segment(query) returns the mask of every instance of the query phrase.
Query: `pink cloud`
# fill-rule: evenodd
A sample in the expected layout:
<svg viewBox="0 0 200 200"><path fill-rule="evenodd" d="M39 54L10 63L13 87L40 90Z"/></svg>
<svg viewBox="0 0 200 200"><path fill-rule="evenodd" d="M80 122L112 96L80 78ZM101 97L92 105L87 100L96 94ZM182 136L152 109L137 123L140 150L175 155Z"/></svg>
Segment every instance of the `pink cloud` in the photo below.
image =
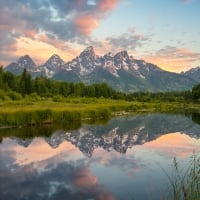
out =
<svg viewBox="0 0 200 200"><path fill-rule="evenodd" d="M192 155L194 151L199 151L199 145L197 141L193 138L191 138L187 135L179 133L171 133L173 134L169 134L163 135L155 140L144 144L143 147L149 149L153 149L159 152L161 152L167 155L169 155L175 157L183 158L187 156Z"/></svg>
<svg viewBox="0 0 200 200"><path fill-rule="evenodd" d="M24 36L29 38L34 39L37 34L37 31L32 29L25 29L23 32Z"/></svg>
<svg viewBox="0 0 200 200"><path fill-rule="evenodd" d="M168 46L156 52L154 55L142 57L147 61L156 64L161 67L167 70L171 71L175 71L179 72L195 66L199 62L200 58L200 54L192 51L186 48L180 48Z"/></svg>
<svg viewBox="0 0 200 200"><path fill-rule="evenodd" d="M99 24L99 21L103 19L110 11L114 10L119 0L101 0L97 6L97 8L88 12L84 12L80 15L78 15L76 16L74 21L75 29L80 33L86 36L90 35L91 34L93 30L97 28ZM80 1L79 4L83 3L84 2Z"/></svg>
<svg viewBox="0 0 200 200"><path fill-rule="evenodd" d="M112 10L115 9L116 5L118 4L119 0L101 0L99 4L99 8L101 12L107 12Z"/></svg>
<svg viewBox="0 0 200 200"><path fill-rule="evenodd" d="M90 16L79 16L79 17L75 19L74 23L76 27L76 30L80 33L87 36L88 35L90 35L93 30L98 27L99 22L97 18Z"/></svg>
<svg viewBox="0 0 200 200"><path fill-rule="evenodd" d="M100 194L99 195L97 199L100 200L115 200L115 199L112 194L104 192Z"/></svg>

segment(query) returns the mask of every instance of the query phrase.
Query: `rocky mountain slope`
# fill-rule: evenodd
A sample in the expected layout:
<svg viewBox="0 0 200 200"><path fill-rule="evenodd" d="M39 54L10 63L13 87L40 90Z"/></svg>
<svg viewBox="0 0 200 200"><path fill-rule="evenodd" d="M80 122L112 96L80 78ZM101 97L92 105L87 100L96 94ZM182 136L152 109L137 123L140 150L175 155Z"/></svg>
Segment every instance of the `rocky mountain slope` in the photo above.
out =
<svg viewBox="0 0 200 200"><path fill-rule="evenodd" d="M199 83L200 81L200 66L198 66L196 67L191 69L185 72L183 72L180 74L187 76L191 78L197 82Z"/></svg>
<svg viewBox="0 0 200 200"><path fill-rule="evenodd" d="M5 68L5 70L10 71L16 74L20 74L25 67L30 72L33 77L41 75L41 74L47 77L52 79L68 81L73 82L83 82L87 84L106 82L109 85L115 89L125 92L146 91L151 91L155 92L162 91L178 91L191 89L197 82L184 74L179 74L166 71L153 64L145 62L144 60L138 60L129 55L127 51L121 51L114 55L109 52L103 56L99 56L95 54L93 47L88 47L75 58L69 62L65 62L57 55L53 55L42 65L37 67L30 57L26 55L20 58L16 63L12 63Z"/></svg>

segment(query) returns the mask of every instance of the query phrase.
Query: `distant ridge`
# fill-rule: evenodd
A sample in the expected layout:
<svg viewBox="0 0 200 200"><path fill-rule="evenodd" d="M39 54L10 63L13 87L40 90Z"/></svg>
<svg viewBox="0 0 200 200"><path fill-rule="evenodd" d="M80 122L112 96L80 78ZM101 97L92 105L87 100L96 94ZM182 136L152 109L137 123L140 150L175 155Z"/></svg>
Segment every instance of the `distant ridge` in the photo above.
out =
<svg viewBox="0 0 200 200"><path fill-rule="evenodd" d="M191 69L185 72L180 73L184 75L185 75L191 78L197 82L200 82L200 66L198 66L196 67Z"/></svg>

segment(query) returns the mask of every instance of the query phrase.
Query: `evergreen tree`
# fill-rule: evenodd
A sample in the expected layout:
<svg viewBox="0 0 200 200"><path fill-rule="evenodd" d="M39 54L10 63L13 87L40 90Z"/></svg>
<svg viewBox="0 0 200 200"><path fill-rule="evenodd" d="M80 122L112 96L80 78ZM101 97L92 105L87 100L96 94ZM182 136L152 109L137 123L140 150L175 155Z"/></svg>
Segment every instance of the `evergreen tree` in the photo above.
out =
<svg viewBox="0 0 200 200"><path fill-rule="evenodd" d="M196 101L200 100L200 84L197 85L192 88L192 98L195 102Z"/></svg>
<svg viewBox="0 0 200 200"><path fill-rule="evenodd" d="M0 66L0 89L3 89L3 68L4 67Z"/></svg>
<svg viewBox="0 0 200 200"><path fill-rule="evenodd" d="M19 85L19 90L20 92L23 96L27 94L29 94L33 91L32 90L31 75L28 73L26 69L24 69L22 74L21 77Z"/></svg>

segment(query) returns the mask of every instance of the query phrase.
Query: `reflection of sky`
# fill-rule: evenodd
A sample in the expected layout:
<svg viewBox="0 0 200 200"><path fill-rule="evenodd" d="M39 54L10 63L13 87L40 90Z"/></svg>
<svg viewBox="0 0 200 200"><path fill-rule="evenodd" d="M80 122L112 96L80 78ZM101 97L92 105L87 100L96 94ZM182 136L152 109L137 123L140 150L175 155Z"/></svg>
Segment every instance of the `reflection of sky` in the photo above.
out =
<svg viewBox="0 0 200 200"><path fill-rule="evenodd" d="M59 147L54 149L49 146L43 138L35 138L28 147L19 146L13 139L4 139L0 147L0 199L38 199L92 199L103 200L124 199L125 195L127 199L133 199L133 195L137 199L146 199L149 195L152 199L160 198L161 193L158 198L158 187L160 187L162 181L166 182L166 177L161 168L168 170L172 163L172 158L175 156L181 159L185 158L200 150L200 141L180 133L170 133L162 136L153 141L140 145L134 146L125 153L127 154L121 154L113 150L108 152L100 148L94 150L92 158L85 157L75 146L68 142L63 142Z"/></svg>
<svg viewBox="0 0 200 200"><path fill-rule="evenodd" d="M153 150L157 152L161 153L165 155L169 155L170 157L174 157L183 158L192 154L194 153L192 152L199 152L200 150L200 140L198 139L192 138L185 134L177 133L171 133L173 134L169 134L163 135L157 139L153 141L145 143L143 146L143 148L145 148L149 150Z"/></svg>

